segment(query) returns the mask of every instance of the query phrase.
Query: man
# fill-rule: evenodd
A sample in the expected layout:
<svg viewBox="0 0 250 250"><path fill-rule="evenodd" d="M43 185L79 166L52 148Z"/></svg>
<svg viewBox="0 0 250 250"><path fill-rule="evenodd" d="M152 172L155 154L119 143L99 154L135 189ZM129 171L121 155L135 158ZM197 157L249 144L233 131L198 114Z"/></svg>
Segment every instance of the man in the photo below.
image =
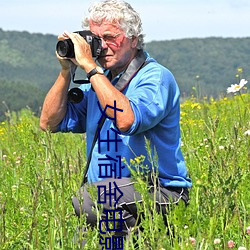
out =
<svg viewBox="0 0 250 250"><path fill-rule="evenodd" d="M143 38L141 22L139 15L128 3L115 0L106 0L92 5L87 16L84 21L84 27L90 30L93 34L101 39L102 45L101 55L97 59L102 69L97 64L93 58L90 47L83 37L76 33L66 32L58 38L62 40L68 38L74 43L75 58L64 58L57 56L62 67L58 77L45 99L40 120L40 125L43 130L49 129L53 132L66 132L87 133L87 157L91 158L87 175L87 181L97 187L102 187L106 186L108 190L118 189L123 196L119 196L119 200L113 200L108 197L106 203L102 203L104 209L110 209L110 201L114 207L122 210L123 225L122 232L126 234L136 224L137 216L136 201L141 201L140 194L135 190L129 167L125 165L119 168L107 170L101 168L100 160L105 159L106 166L122 158L128 163L136 157L141 155L145 155L144 165L148 167L149 171L155 170L158 174L157 199L157 207L162 211L166 212L166 206L172 202L176 203L181 200L188 204L188 190L191 186L191 181L187 176L187 170L181 151L180 126L179 121L180 115L179 90L175 80L170 71L158 63L143 50ZM67 97L74 65L87 73L90 84L84 84L80 86L83 92L83 99L78 103L70 102ZM94 226L98 221L92 208L94 204L84 184L79 194L83 197L82 205L78 198L73 198L73 204L77 215L86 214L88 223ZM98 133L100 142L96 141L92 151L91 146L94 139L97 125L104 112L107 118ZM153 167L146 148L146 140L148 141L153 152L157 152L157 164ZM108 132L113 139L113 143L107 143ZM100 193L101 201L105 192ZM154 192L152 187L149 192ZM145 176L151 175L145 172ZM148 185L152 185L150 179Z"/></svg>

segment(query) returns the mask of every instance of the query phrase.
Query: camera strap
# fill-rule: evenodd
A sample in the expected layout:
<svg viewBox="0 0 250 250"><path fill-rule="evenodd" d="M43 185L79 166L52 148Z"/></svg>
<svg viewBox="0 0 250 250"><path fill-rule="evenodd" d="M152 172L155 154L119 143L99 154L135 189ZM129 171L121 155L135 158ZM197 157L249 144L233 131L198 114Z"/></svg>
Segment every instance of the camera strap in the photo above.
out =
<svg viewBox="0 0 250 250"><path fill-rule="evenodd" d="M125 71L121 76L115 86L115 88L119 90L121 92L126 88L132 79L140 69L147 65L150 61L146 61L146 56L143 50L139 50L136 56L131 62ZM85 169L81 186L83 186L87 181L87 175L94 147L98 138L98 132L101 131L103 125L106 119L106 115L103 115L100 122L99 122L95 132L94 139L93 139L89 155L87 161Z"/></svg>

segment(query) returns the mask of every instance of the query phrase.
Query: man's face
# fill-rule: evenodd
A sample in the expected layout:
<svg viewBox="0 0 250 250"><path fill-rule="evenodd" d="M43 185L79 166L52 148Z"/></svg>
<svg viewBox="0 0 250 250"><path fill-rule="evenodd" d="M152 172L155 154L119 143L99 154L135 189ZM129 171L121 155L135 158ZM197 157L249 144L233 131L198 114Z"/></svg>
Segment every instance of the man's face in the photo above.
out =
<svg viewBox="0 0 250 250"><path fill-rule="evenodd" d="M130 39L125 36L124 31L119 28L118 26L104 21L101 25L90 21L90 29L92 33L101 38L103 51L101 55L98 59L98 61L103 67L112 71L120 71L124 69L133 58L135 53L137 40L135 39Z"/></svg>

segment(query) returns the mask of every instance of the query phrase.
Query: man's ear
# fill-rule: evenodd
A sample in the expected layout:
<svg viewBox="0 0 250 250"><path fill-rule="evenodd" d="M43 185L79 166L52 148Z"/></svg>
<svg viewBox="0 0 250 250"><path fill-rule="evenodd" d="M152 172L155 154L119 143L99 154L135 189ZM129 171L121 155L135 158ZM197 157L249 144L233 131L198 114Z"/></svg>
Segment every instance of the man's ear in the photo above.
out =
<svg viewBox="0 0 250 250"><path fill-rule="evenodd" d="M138 37L133 37L132 39L131 46L132 48L136 48L138 41Z"/></svg>

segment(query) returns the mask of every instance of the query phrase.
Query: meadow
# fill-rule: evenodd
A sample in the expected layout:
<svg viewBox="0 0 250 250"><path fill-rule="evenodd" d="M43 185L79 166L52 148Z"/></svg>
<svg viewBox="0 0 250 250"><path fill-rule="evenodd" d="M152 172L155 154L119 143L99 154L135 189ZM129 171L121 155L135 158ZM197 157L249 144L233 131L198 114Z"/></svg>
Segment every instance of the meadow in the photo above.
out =
<svg viewBox="0 0 250 250"><path fill-rule="evenodd" d="M169 212L167 218L170 223L166 228L162 221L162 215L157 214L154 210L154 202L148 198L145 182L137 186L138 190L144 194L144 203L139 208L144 214L142 221L143 230L136 234L132 231L125 243L123 249L151 249L156 250L185 249L250 249L250 100L250 94L237 92L215 100L211 98L191 98L184 101L181 105L182 148L193 183L193 187L190 191L190 204L186 207L181 205L173 207ZM34 116L31 110L25 109L17 113L7 112L5 121L0 123L0 249L12 250L29 249L48 249L52 250L61 249L81 249L74 239L77 226L85 225L84 215L79 221L75 216L71 202L71 198L80 187L85 164L85 139L83 134L53 134L40 131L38 117ZM101 249L99 242L99 229L91 229L86 233L87 243L85 249ZM139 157L130 164L143 164L143 157ZM141 179L136 174L134 178Z"/></svg>

